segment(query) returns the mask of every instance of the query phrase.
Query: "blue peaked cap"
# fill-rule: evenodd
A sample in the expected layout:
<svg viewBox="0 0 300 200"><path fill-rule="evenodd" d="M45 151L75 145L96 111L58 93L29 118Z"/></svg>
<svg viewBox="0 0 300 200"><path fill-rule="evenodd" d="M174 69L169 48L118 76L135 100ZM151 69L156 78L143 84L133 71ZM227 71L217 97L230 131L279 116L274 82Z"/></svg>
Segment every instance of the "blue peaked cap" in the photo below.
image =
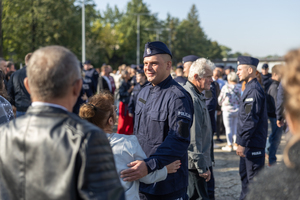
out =
<svg viewBox="0 0 300 200"><path fill-rule="evenodd" d="M145 44L145 48L143 57L146 58L144 57L152 56L158 54L169 54L171 57L172 59L172 54L171 52L166 45L162 42L158 41L153 41L155 42L149 42Z"/></svg>
<svg viewBox="0 0 300 200"><path fill-rule="evenodd" d="M267 65L269 64L265 63L262 65L262 69L266 69L270 67Z"/></svg>
<svg viewBox="0 0 300 200"><path fill-rule="evenodd" d="M182 58L182 62L183 64L187 62L193 62L197 60L198 58L199 60L199 57L195 55L190 55L186 56Z"/></svg>
<svg viewBox="0 0 300 200"><path fill-rule="evenodd" d="M247 56L239 56L237 62L238 65L242 65L243 64L248 65L252 65L256 67L257 67L257 66L259 62L260 61L256 58L251 57Z"/></svg>

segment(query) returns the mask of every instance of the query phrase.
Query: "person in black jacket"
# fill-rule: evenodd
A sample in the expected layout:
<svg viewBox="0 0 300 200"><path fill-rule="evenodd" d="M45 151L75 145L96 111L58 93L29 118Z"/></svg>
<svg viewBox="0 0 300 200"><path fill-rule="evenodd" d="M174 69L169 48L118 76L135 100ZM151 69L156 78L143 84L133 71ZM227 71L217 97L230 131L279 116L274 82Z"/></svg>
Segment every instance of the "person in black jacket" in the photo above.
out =
<svg viewBox="0 0 300 200"><path fill-rule="evenodd" d="M32 54L33 53L28 53L25 57L25 66L21 69L13 73L8 83L8 95L9 95L11 99L10 100L11 105L12 105L16 107L16 117L19 117L25 114L28 108L31 104L31 100L30 95L26 89L24 85L24 80L27 76L27 66Z"/></svg>
<svg viewBox="0 0 300 200"><path fill-rule="evenodd" d="M28 78L24 80L25 87L31 93L32 103L25 115L12 121L0 128L0 199L11 200L27 199L44 200L80 200L84 199L111 200L125 200L124 193L117 173L111 148L106 135L101 129L72 113L72 109L79 95L82 85L82 79L79 66L79 62L74 54L66 48L59 46L47 46L34 52L28 64L27 71Z"/></svg>
<svg viewBox="0 0 300 200"><path fill-rule="evenodd" d="M272 130L267 142L266 150L266 154L267 152L269 156L269 165L277 164L276 163L276 154L278 147L280 143L282 132L282 127L278 127L276 121L276 113L277 97L278 89L280 81L280 71L281 65L275 65L272 69L272 79L273 81L269 88L267 92L267 107L268 117L271 123L271 126Z"/></svg>

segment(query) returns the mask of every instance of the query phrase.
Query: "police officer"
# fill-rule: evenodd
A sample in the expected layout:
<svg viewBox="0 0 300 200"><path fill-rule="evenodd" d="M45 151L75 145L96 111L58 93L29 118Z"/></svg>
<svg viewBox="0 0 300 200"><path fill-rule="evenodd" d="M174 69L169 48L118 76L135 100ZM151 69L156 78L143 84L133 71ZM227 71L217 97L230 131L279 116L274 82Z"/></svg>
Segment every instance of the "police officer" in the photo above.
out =
<svg viewBox="0 0 300 200"><path fill-rule="evenodd" d="M253 178L264 165L265 161L265 149L268 126L268 120L265 94L263 89L260 85L256 78L256 68L259 62L256 58L244 56L240 56L238 59L238 69L237 74L240 80L246 82L246 88L241 99L238 116L237 137L236 143L239 145L236 152L240 157L240 162L239 171L242 183L242 189L240 197L240 200L245 199L249 182L251 182Z"/></svg>
<svg viewBox="0 0 300 200"><path fill-rule="evenodd" d="M136 78L137 84L138 85L135 85L132 92L131 91L131 95L128 106L129 114L130 117L134 117L135 109L137 98L138 93L139 93L144 86L148 83L147 79L143 70L137 70Z"/></svg>
<svg viewBox="0 0 300 200"><path fill-rule="evenodd" d="M83 70L85 75L84 76L84 82L87 84L89 84L89 89L93 92L91 93L95 94L97 90L98 79L99 75L98 73L93 67L90 60L86 60L84 64L84 70Z"/></svg>
<svg viewBox="0 0 300 200"><path fill-rule="evenodd" d="M262 81L265 93L267 93L269 88L272 83L273 82L271 78L272 76L271 72L270 74L269 71L269 67L267 63L264 63L262 67L262 74L261 72Z"/></svg>
<svg viewBox="0 0 300 200"><path fill-rule="evenodd" d="M176 78L173 79L181 85L184 86L186 84L187 80L184 76L183 78L183 67L184 66L181 65L177 66L175 73L176 73Z"/></svg>
<svg viewBox="0 0 300 200"><path fill-rule="evenodd" d="M191 66L193 62L197 60L199 57L195 55L190 55L186 56L182 58L183 68L184 76L187 77L188 77L189 73L190 66Z"/></svg>
<svg viewBox="0 0 300 200"><path fill-rule="evenodd" d="M148 158L143 161L135 161L130 164L131 168L121 172L121 176L126 181L131 181L136 180L155 170L159 169L178 159L181 161L181 166L175 174L168 174L167 178L163 181L152 184L148 184L140 183L140 196L142 200L146 199L151 200L169 200L180 199L184 200L188 199L187 193L188 179L188 160L187 151L190 141L190 130L193 120L193 103L189 94L170 76L170 72L172 65L172 55L170 51L164 43L158 41L145 44L144 61L144 71L150 84L146 85L140 92L137 98L137 102L135 110L135 120L134 133L137 137L141 146L145 152Z"/></svg>

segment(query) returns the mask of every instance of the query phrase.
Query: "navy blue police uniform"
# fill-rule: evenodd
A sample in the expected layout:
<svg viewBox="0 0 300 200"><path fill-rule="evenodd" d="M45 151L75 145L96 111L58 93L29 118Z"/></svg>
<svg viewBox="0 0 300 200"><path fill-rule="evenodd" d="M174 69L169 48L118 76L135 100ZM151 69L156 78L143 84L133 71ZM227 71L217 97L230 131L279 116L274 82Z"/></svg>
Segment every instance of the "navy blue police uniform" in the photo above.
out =
<svg viewBox="0 0 300 200"><path fill-rule="evenodd" d="M238 117L237 134L237 138L236 143L241 146L246 148L244 152L245 157L240 157L239 171L242 183L242 189L240 199L244 199L246 197L248 184L252 181L253 177L263 168L265 161L265 149L268 127L268 118L267 113L266 98L265 93L263 89L259 83L256 78L246 83L246 88L243 93L240 104L239 108ZM257 66L259 61L255 58L243 56L238 57L238 64L244 64Z"/></svg>
<svg viewBox="0 0 300 200"><path fill-rule="evenodd" d="M186 84L187 80L185 77L181 76L177 76L177 77L173 79L181 85L184 86ZM176 67L183 70L183 66L178 66Z"/></svg>
<svg viewBox="0 0 300 200"><path fill-rule="evenodd" d="M262 81L263 87L263 88L266 94L268 92L269 88L273 81L271 77L273 76L271 75L273 74L269 73L265 75L261 74ZM270 67L267 66L269 65L265 63L264 65L263 63L262 69L266 69Z"/></svg>
<svg viewBox="0 0 300 200"><path fill-rule="evenodd" d="M182 62L183 64L187 62L193 62L200 58L201 57L199 57L195 55L189 55L187 56L186 56L182 58Z"/></svg>
<svg viewBox="0 0 300 200"><path fill-rule="evenodd" d="M85 74L84 81L85 83L89 85L89 88L92 92L94 95L97 91L97 87L99 75L97 71L93 68L92 68L88 70L83 70ZM92 63L88 60L83 64L90 64Z"/></svg>
<svg viewBox="0 0 300 200"><path fill-rule="evenodd" d="M176 173L169 174L165 180L152 184L148 184L140 183L141 199L154 200L172 200L181 198L183 200L188 199L187 193L188 177L188 158L187 151L190 141L190 130L193 120L193 103L189 94L169 75L167 78L155 86L149 83L141 90L137 97L137 101L135 111L135 117L134 134L136 135L141 146L148 158L144 160L150 173L167 165L177 160L181 160L181 166ZM166 45L161 42L152 42L145 45L145 50L144 57L151 56L157 54L167 54L172 55Z"/></svg>

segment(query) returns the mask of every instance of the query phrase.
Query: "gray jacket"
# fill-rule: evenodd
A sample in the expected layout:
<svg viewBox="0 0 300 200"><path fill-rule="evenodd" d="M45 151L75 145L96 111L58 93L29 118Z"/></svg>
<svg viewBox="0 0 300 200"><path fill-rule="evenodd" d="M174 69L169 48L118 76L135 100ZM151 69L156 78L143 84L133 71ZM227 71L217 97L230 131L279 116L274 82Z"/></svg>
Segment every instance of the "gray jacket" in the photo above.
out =
<svg viewBox="0 0 300 200"><path fill-rule="evenodd" d="M100 200L124 200L124 191L120 183L118 175L115 169L114 159L110 145L104 132L97 127L73 114L62 109L48 106L38 106L34 107L29 107L26 114L0 127L0 200L16 200L25 199L46 200L50 199L63 200L95 199Z"/></svg>
<svg viewBox="0 0 300 200"><path fill-rule="evenodd" d="M188 81L184 87L191 96L193 100L194 107L194 111L193 122L190 133L190 144L188 148L188 169L197 169L199 173L205 173L212 164L210 152L211 148L212 132L211 123L208 111L206 106L205 99L204 95L197 90L194 85Z"/></svg>

